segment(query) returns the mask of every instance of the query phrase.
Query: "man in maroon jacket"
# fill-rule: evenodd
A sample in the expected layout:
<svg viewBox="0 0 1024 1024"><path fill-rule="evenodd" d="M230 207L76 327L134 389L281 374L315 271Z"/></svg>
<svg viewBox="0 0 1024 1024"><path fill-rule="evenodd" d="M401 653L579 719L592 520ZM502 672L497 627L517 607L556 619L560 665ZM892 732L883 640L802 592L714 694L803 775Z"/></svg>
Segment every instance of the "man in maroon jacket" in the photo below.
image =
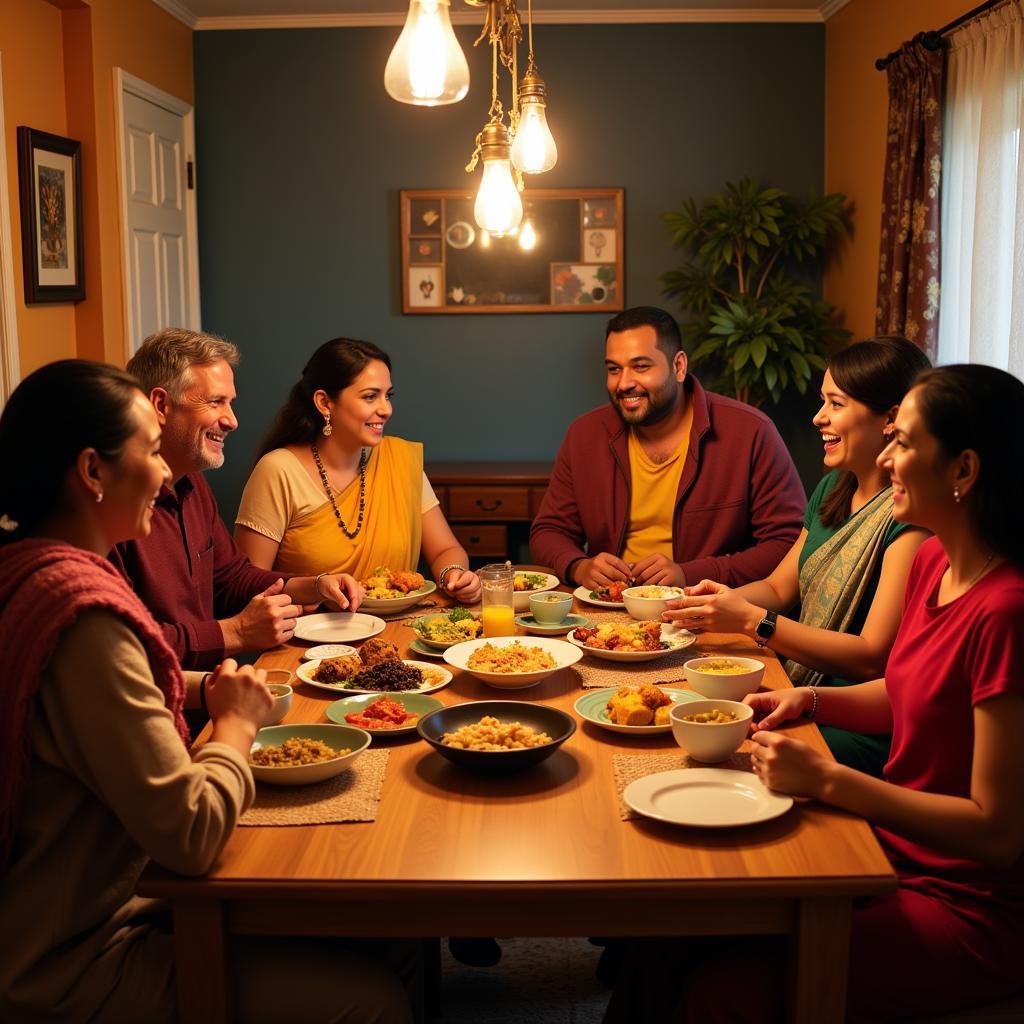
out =
<svg viewBox="0 0 1024 1024"><path fill-rule="evenodd" d="M672 316L655 307L636 307L614 317L607 326L605 357L609 405L579 416L571 425L559 451L547 493L530 531L533 559L552 568L563 580L592 588L618 581L682 586L708 579L735 586L769 576L799 535L806 498L791 458L770 418L748 405L704 390L688 370L678 328Z"/></svg>
<svg viewBox="0 0 1024 1024"><path fill-rule="evenodd" d="M162 426L161 453L174 477L156 499L149 536L118 545L110 556L157 621L185 669L212 669L226 656L273 647L290 638L303 605L327 601L342 608L357 608L363 591L350 575L323 574L316 577L293 577L256 568L237 548L219 515L216 501L202 472L223 465L225 437L238 426L231 406L236 396L232 368L239 361L235 345L210 335L170 327L147 338L127 366L150 397Z"/></svg>

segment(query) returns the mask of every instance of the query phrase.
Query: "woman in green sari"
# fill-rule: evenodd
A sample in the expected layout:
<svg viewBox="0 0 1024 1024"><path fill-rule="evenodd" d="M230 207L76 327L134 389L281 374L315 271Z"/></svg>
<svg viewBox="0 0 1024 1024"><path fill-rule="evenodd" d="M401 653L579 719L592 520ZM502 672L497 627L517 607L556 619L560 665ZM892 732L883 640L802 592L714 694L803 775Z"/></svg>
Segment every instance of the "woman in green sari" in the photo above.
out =
<svg viewBox="0 0 1024 1024"><path fill-rule="evenodd" d="M892 518L892 489L887 475L874 462L888 441L898 407L916 376L930 365L921 349L903 338L870 338L834 354L823 377L821 407L813 421L823 438L825 475L809 499L803 530L790 551L769 578L734 589L706 580L686 588L686 596L670 604L664 618L676 624L716 631L745 633L783 658L794 686L843 685L881 677L902 616L903 594L911 563L927 533ZM825 726L821 730L836 760L879 777L889 753L889 736L870 736Z"/></svg>

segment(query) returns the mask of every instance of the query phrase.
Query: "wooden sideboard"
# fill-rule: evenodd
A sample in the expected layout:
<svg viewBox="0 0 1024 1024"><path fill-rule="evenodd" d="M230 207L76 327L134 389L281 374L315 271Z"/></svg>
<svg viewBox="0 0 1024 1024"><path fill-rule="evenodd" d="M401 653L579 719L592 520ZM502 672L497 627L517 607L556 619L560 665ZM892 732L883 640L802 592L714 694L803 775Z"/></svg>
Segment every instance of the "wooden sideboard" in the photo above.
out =
<svg viewBox="0 0 1024 1024"><path fill-rule="evenodd" d="M529 525L538 511L549 481L552 465L548 462L431 462L424 467L454 533L473 561L511 558L518 562L529 560L524 555L528 538Z"/></svg>

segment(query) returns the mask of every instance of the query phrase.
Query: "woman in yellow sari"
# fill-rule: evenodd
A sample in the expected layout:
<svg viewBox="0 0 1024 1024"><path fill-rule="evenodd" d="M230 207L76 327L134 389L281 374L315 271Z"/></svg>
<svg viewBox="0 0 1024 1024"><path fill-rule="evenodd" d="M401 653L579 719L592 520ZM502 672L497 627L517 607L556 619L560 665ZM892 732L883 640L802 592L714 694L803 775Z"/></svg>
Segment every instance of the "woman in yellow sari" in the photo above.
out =
<svg viewBox="0 0 1024 1024"><path fill-rule="evenodd" d="M245 488L236 519L236 542L256 566L291 573L346 572L363 581L380 565L395 571L416 570L422 551L440 588L462 603L474 603L480 595L479 578L468 569L468 556L453 534L423 472L423 445L383 434L392 412L391 362L387 354L371 343L338 337L322 345L310 359L259 449L259 460Z"/></svg>

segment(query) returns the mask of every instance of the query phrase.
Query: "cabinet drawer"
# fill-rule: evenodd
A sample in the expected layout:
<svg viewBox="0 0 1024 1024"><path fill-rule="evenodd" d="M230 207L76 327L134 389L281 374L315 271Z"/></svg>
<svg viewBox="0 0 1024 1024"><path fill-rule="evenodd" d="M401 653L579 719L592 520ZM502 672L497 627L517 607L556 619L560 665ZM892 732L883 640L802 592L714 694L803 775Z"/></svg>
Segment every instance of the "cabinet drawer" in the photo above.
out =
<svg viewBox="0 0 1024 1024"><path fill-rule="evenodd" d="M506 557L508 542L506 526L486 524L488 525L458 524L452 526L453 533L470 556Z"/></svg>
<svg viewBox="0 0 1024 1024"><path fill-rule="evenodd" d="M448 501L449 517L454 520L475 520L488 519L502 521L520 520L525 521L530 518L530 489L526 487L501 487L453 486L448 489Z"/></svg>

